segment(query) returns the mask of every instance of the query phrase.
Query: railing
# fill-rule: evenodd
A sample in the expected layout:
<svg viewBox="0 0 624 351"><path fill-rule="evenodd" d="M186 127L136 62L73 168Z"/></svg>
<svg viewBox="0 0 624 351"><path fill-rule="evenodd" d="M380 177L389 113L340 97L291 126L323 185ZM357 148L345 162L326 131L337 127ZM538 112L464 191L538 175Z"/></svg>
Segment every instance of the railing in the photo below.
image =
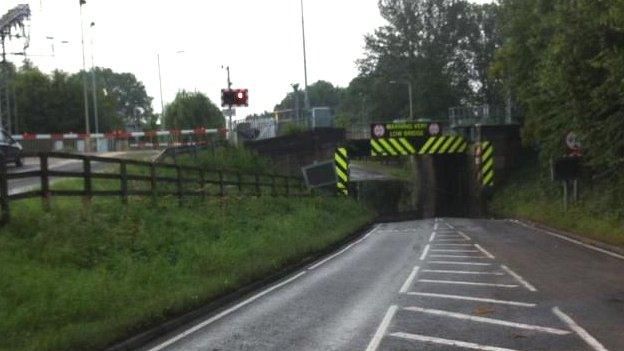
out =
<svg viewBox="0 0 624 351"><path fill-rule="evenodd" d="M127 204L130 197L151 197L155 200L158 196L175 196L182 205L185 197L199 197L203 199L210 197L224 197L233 195L244 196L310 196L309 192L305 189L301 178L292 176L264 173L248 173L230 169L214 169L174 164L53 152L41 152L43 153L24 154L23 157L37 157L40 165L38 170L15 173L9 173L4 158L0 154L0 209L2 210L1 223L6 225L10 220L10 201L41 197L44 210L50 209L50 201L52 197L82 197L87 204L95 197L118 197L123 204ZM39 189L20 192L11 194L9 181L36 178ZM75 160L81 171L57 170L50 167L50 159ZM56 181L65 179L79 179L82 183L79 189L66 189L53 186ZM105 170L94 171L94 165L102 166L109 165Z"/></svg>

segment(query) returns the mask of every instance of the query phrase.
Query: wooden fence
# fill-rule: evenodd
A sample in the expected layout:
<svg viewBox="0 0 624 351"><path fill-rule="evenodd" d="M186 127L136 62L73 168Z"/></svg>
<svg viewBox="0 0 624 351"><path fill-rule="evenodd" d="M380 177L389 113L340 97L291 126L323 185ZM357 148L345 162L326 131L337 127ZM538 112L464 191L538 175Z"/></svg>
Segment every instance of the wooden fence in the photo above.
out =
<svg viewBox="0 0 624 351"><path fill-rule="evenodd" d="M2 155L0 155L0 207L2 211L1 221L3 225L10 221L10 201L41 197L44 208L48 210L51 197L82 197L87 203L94 197L119 197L122 204L127 204L129 197L151 197L155 199L160 196L175 196L182 205L184 197L225 197L230 195L251 196L310 196L300 177L263 173L250 173L227 169L214 169L174 164L51 152L30 153L22 156L39 158L40 167L36 170L13 173L9 173ZM10 181L37 178L38 189L10 194ZM80 171L60 170L50 168L50 159L58 159L80 161L75 164ZM54 189L51 180L76 179L81 180L82 186L78 189ZM100 167L107 164L106 171L97 171L93 169L95 164ZM98 181L107 181L106 186L96 183Z"/></svg>

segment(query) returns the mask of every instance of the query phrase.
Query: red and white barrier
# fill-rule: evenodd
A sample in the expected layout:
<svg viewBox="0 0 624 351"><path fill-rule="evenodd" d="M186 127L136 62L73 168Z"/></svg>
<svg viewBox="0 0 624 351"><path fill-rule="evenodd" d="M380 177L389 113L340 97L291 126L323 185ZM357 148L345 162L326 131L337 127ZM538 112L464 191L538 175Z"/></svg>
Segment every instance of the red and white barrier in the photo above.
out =
<svg viewBox="0 0 624 351"><path fill-rule="evenodd" d="M192 130L172 130L158 131L136 132L117 131L109 133L103 134L66 133L62 134L31 134L27 133L15 135L12 136L13 139L18 141L35 140L53 140L57 141L68 140L83 140L88 138L95 139L123 139L147 137L150 138L172 136L179 136L183 135L188 136L192 135L199 136L213 135L227 132L223 129L213 129L197 128Z"/></svg>

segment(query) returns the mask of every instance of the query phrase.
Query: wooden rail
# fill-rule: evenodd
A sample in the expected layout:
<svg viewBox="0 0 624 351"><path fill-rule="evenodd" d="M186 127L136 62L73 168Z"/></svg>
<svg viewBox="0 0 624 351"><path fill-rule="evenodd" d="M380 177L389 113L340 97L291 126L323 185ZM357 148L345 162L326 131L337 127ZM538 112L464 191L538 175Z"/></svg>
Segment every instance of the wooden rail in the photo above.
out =
<svg viewBox="0 0 624 351"><path fill-rule="evenodd" d="M30 198L41 198L45 210L49 210L51 197L82 197L87 204L95 197L119 197L122 204L127 204L130 197L150 197L155 199L161 196L176 196L181 205L186 197L198 197L204 199L211 196L220 198L232 195L252 196L257 197L265 195L294 197L309 196L309 192L305 188L301 178L291 176L267 173L247 173L232 169L221 169L174 164L54 152L41 152L37 153L24 154L23 157L37 157L40 165L38 170L16 173L9 173L3 156L0 153L0 209L2 213L0 220L3 225L10 221L10 202ZM40 189L11 194L9 181L29 178L39 178ZM49 159L57 159L81 161L82 166L80 171L58 171L50 168ZM83 183L82 189L74 190L54 189L51 185L51 179L81 179ZM112 190L95 190L94 181L98 180L118 181L118 187ZM101 163L118 166L118 171L94 172L94 163ZM134 189L130 184L141 183L146 189ZM134 172L129 172L129 166L133 167ZM145 175L136 173L144 170Z"/></svg>

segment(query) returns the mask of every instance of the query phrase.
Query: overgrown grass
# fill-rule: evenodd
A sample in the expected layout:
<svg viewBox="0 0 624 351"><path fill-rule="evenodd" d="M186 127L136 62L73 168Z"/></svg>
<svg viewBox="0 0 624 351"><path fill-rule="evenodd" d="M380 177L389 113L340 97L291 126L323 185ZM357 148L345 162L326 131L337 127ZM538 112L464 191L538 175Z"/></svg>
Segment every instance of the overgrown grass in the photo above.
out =
<svg viewBox="0 0 624 351"><path fill-rule="evenodd" d="M491 213L504 217L512 217L530 220L606 243L624 247L624 184L613 180L598 182L593 182L589 179L581 182L580 202L571 205L566 213L563 207L563 191L561 183L553 183L547 174L547 170L541 169L536 162L527 161L495 195L490 207Z"/></svg>
<svg viewBox="0 0 624 351"><path fill-rule="evenodd" d="M268 196L271 189L263 189L264 197L242 196L254 190L229 187L225 198L194 199L187 196L180 207L176 198L132 198L126 207L116 198L96 198L89 206L75 198L52 198L51 211L45 213L39 198L12 203L12 222L0 230L0 350L23 351L98 350L172 317L201 306L307 257L339 241L373 218L373 214L352 201L344 198L276 197ZM211 168L234 168L242 171L261 169L269 163L243 150L231 149L211 154L201 153L198 161ZM94 190L119 190L119 180L96 180ZM54 189L81 189L84 183L79 180L55 182ZM129 174L146 174L146 168L128 167ZM146 182L131 182L130 189L146 189ZM164 170L159 176L170 176L171 171ZM219 190L210 185L211 194ZM198 185L186 184L190 189Z"/></svg>
<svg viewBox="0 0 624 351"><path fill-rule="evenodd" d="M199 201L180 208L173 199L164 199L157 205L152 205L146 200L134 200L125 208L115 199L95 201L90 207L83 207L77 199L54 200L51 213L44 213L39 202L34 200L15 204L12 223L0 231L0 350L95 350L128 336L143 328L202 305L219 296L246 285L337 242L371 219L373 215L349 200L336 198L231 198L203 203Z"/></svg>

